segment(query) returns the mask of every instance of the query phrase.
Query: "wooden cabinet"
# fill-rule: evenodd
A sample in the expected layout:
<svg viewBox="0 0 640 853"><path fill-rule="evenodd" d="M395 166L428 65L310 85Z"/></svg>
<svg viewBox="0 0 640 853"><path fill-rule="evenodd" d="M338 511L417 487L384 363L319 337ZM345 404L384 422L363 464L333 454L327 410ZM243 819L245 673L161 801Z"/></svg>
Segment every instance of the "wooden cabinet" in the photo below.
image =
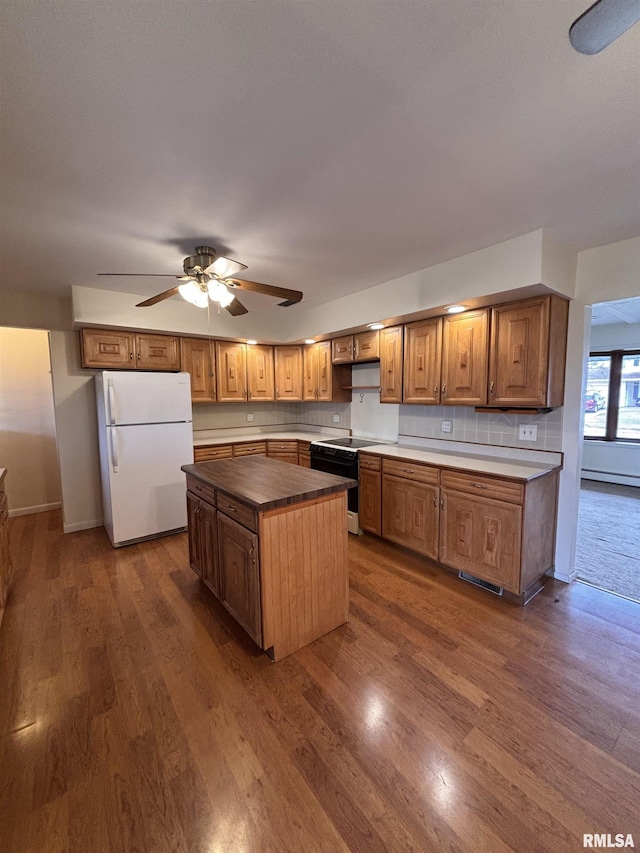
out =
<svg viewBox="0 0 640 853"><path fill-rule="evenodd" d="M234 443L232 448L234 457L238 457L252 455L267 455L267 445L266 441L256 440L258 441L253 441Z"/></svg>
<svg viewBox="0 0 640 853"><path fill-rule="evenodd" d="M441 359L442 345L442 318L439 317L405 325L404 331L403 403L435 404L440 402Z"/></svg>
<svg viewBox="0 0 640 853"><path fill-rule="evenodd" d="M381 461L379 457L362 453L359 453L359 519L361 528L365 531L381 536L382 488Z"/></svg>
<svg viewBox="0 0 640 853"><path fill-rule="evenodd" d="M310 441L298 441L298 464L303 467L309 468L311 467L310 456Z"/></svg>
<svg viewBox="0 0 640 853"><path fill-rule="evenodd" d="M216 370L218 402L274 401L274 392L273 348L265 345L249 345L242 343L216 341Z"/></svg>
<svg viewBox="0 0 640 853"><path fill-rule="evenodd" d="M275 400L303 401L303 359L301 346L274 346L275 385Z"/></svg>
<svg viewBox="0 0 640 853"><path fill-rule="evenodd" d="M11 584L13 569L10 550L9 535L9 524L8 501L4 483L6 474L6 469L0 469L0 624L1 624L7 599Z"/></svg>
<svg viewBox="0 0 640 853"><path fill-rule="evenodd" d="M258 645L262 645L262 632L260 594L260 571L258 559L258 535L222 512L218 512L219 567L220 575L219 598L224 606Z"/></svg>
<svg viewBox="0 0 640 853"><path fill-rule="evenodd" d="M491 317L491 332L489 366L489 405L508 407L554 407L563 405L568 309L568 301L554 294L493 307Z"/></svg>
<svg viewBox="0 0 640 853"><path fill-rule="evenodd" d="M367 362L379 360L380 356L379 341L379 334L377 330L369 330L369 331L332 339L332 360L334 364Z"/></svg>
<svg viewBox="0 0 640 853"><path fill-rule="evenodd" d="M219 569L217 519L217 511L209 501L215 502L215 494L207 492L205 500L193 492L187 491L189 561L192 569L219 598ZM202 486L197 484L192 485L199 491L203 491Z"/></svg>
<svg viewBox="0 0 640 853"><path fill-rule="evenodd" d="M84 328L81 332L81 361L83 368L116 369L122 368L161 371L180 371L180 355L179 340L177 336L147 334Z"/></svg>
<svg viewBox="0 0 640 853"><path fill-rule="evenodd" d="M194 447L194 462L212 461L217 459L230 458L233 456L233 445L229 444L216 444L212 445L201 445Z"/></svg>
<svg viewBox="0 0 640 853"><path fill-rule="evenodd" d="M303 372L304 376L303 397L304 401L331 402L347 402L351 400L351 368L347 365L333 365L331 355L331 341L323 341L306 347L303 353Z"/></svg>
<svg viewBox="0 0 640 853"><path fill-rule="evenodd" d="M267 457L297 465L298 463L298 442L295 440L267 440Z"/></svg>
<svg viewBox="0 0 640 853"><path fill-rule="evenodd" d="M442 358L441 367L441 402L445 404L474 406L485 405L487 401L487 391L489 328L489 314L487 309L470 311L457 315L449 315L443 318Z"/></svg>
<svg viewBox="0 0 640 853"><path fill-rule="evenodd" d="M433 559L438 559L439 515L439 469L417 463L383 459L382 466L382 536Z"/></svg>
<svg viewBox="0 0 640 853"><path fill-rule="evenodd" d="M180 338L180 354L181 370L190 373L192 402L216 402L215 361L215 348L212 340L201 338Z"/></svg>
<svg viewBox="0 0 640 853"><path fill-rule="evenodd" d="M403 326L395 326L381 330L379 339L380 353L380 403L402 403L403 351Z"/></svg>

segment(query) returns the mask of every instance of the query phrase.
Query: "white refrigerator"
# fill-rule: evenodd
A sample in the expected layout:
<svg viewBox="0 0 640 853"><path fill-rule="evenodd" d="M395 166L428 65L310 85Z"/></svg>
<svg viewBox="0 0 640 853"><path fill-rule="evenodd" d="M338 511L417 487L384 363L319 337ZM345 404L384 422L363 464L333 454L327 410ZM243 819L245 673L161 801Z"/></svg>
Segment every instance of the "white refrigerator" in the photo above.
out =
<svg viewBox="0 0 640 853"><path fill-rule="evenodd" d="M193 446L190 378L188 373L147 373L135 371L105 371L95 375L103 500L104 525L114 547L185 529L187 525L186 496L186 478L180 467L193 462Z"/></svg>

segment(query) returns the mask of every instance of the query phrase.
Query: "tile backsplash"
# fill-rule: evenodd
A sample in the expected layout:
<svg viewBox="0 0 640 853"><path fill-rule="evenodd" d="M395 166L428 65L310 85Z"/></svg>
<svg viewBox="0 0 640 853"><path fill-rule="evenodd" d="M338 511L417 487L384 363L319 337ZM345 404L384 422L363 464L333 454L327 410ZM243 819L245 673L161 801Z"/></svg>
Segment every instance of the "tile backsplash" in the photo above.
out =
<svg viewBox="0 0 640 853"><path fill-rule="evenodd" d="M255 427L291 424L306 424L349 429L351 424L350 411L350 403L259 403L232 403L198 404L193 406L193 430L225 429L251 426ZM341 418L336 424L333 419L335 413ZM253 421L247 421L247 415L253 415Z"/></svg>
<svg viewBox="0 0 640 853"><path fill-rule="evenodd" d="M556 409L546 414L538 414L476 413L473 407L401 405L399 417L399 440L403 442L411 437L436 438L441 440L460 441L488 445L558 451L561 450L562 428L562 409ZM520 425L537 425L537 438L536 442L519 440L518 435ZM452 428L450 434L442 431L442 421L450 421Z"/></svg>

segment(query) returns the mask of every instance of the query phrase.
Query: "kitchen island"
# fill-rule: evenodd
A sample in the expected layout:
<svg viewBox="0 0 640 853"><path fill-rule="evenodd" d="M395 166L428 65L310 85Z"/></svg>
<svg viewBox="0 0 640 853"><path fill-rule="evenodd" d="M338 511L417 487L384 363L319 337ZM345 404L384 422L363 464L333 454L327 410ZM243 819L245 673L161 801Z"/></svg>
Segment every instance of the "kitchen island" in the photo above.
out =
<svg viewBox="0 0 640 853"><path fill-rule="evenodd" d="M181 466L187 477L187 494L190 564L194 571L260 647L274 660L280 659L348 621L348 575L346 490L357 484L354 480L295 466L261 456L247 456Z"/></svg>

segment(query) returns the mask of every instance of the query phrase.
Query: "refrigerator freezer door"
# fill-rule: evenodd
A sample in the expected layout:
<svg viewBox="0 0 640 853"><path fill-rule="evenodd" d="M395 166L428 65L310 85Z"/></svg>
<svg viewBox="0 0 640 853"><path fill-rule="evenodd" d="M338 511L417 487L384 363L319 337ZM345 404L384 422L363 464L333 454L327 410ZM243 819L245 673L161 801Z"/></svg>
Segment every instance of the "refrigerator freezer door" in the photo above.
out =
<svg viewBox="0 0 640 853"><path fill-rule="evenodd" d="M188 373L150 373L127 371L104 371L98 376L99 392L103 398L106 425L119 425L192 421L191 404L190 378Z"/></svg>
<svg viewBox="0 0 640 853"><path fill-rule="evenodd" d="M167 423L112 427L107 427L106 455L103 479L107 476L109 485L103 490L105 526L113 545L120 545L135 540L154 536L164 532L185 528L187 524L185 476L180 467L193 461L192 431L190 423Z"/></svg>

